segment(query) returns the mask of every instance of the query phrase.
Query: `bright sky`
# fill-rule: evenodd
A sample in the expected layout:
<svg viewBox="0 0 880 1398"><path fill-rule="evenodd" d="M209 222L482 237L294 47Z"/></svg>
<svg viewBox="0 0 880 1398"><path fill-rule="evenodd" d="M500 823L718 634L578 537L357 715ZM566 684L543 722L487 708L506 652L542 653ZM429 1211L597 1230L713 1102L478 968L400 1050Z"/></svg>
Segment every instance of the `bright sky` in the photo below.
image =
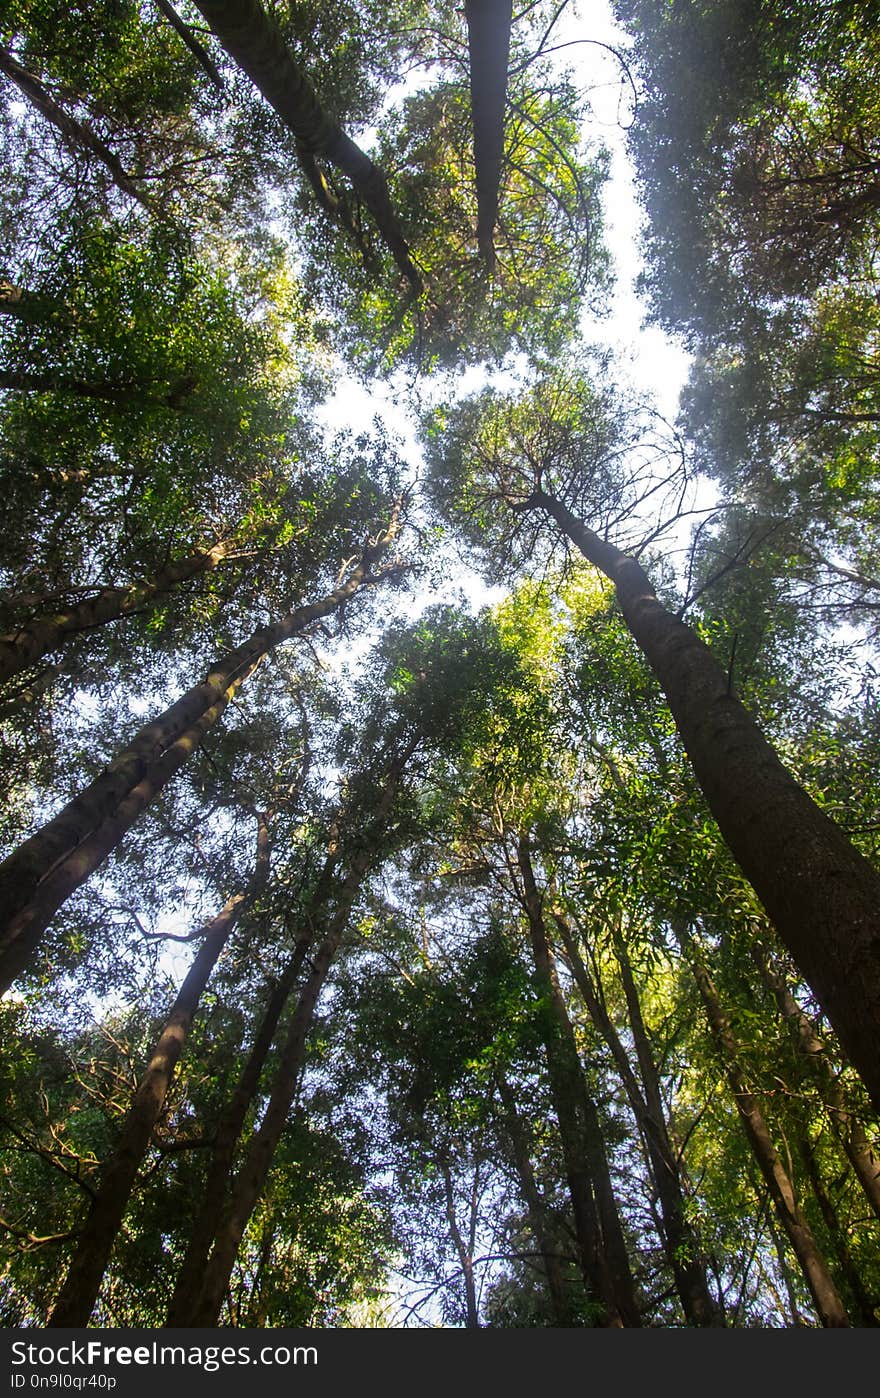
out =
<svg viewBox="0 0 880 1398"><path fill-rule="evenodd" d="M587 6L571 3L560 19L549 42L560 46L556 56L560 63L574 70L585 92L589 92L592 117L585 130L586 139L610 149L612 171L604 191L606 239L615 263L616 280L608 317L599 321L585 316L581 326L585 340L610 347L636 388L649 394L664 417L673 422L677 414L678 397L688 369L688 357L680 345L655 326L643 327L645 309L635 292L635 281L641 265L637 242L643 218L636 200L633 170L626 151L626 127L632 120L631 90L614 55L605 48L626 49L626 38L613 22L608 0L591 0ZM380 418L391 433L401 440L407 460L417 466L420 456L413 419L390 385L378 382L368 387L345 375L320 413L329 428L368 432L375 416ZM487 587L476 575L457 573L450 583L464 588L474 609L499 599L504 589ZM473 369L455 378L457 391L478 390L487 381L483 370ZM438 595L425 589L406 610L414 615Z"/></svg>
<svg viewBox="0 0 880 1398"><path fill-rule="evenodd" d="M611 153L611 174L604 191L607 240L616 268L616 281L609 317L600 322L585 320L582 327L585 339L598 341L614 349L638 386L650 392L660 412L671 421L676 416L678 396L690 363L684 349L657 327L643 327L645 309L636 294L634 284L641 265L637 241L643 218L636 200L633 170L626 152L625 126L632 120L632 104L627 100L629 85L621 86L621 68L615 57L600 45L625 50L626 38L613 21L608 0L592 0L587 7L570 4L554 31L558 60L575 71L589 95L593 118L586 129L587 138L608 147ZM395 401L390 386L378 384L370 389L345 376L322 412L329 425L366 431L377 414L416 453L413 422ZM480 371L472 371L474 390L485 381Z"/></svg>

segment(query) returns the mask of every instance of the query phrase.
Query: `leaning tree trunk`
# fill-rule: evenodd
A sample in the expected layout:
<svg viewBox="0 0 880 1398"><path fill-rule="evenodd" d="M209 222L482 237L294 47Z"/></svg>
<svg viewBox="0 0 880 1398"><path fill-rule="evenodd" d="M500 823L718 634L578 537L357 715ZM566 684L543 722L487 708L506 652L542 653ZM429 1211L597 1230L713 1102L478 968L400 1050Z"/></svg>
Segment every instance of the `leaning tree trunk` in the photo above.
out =
<svg viewBox="0 0 880 1398"><path fill-rule="evenodd" d="M581 552L614 583L623 617L660 682L698 780L725 841L766 908L783 941L835 1028L846 1052L880 1110L880 876L786 770L775 751L732 691L731 679L698 636L659 601L641 564L595 534L554 497L537 490L517 509L546 511Z"/></svg>
<svg viewBox="0 0 880 1398"><path fill-rule="evenodd" d="M614 1196L597 1110L588 1092L574 1034L555 971L544 924L542 900L536 885L527 838L519 837L517 854L536 976L542 998L546 998L555 1025L545 1039L550 1088L559 1129L585 1284L604 1309L602 1323L614 1327L641 1325L641 1319L634 1292L627 1251Z"/></svg>
<svg viewBox="0 0 880 1398"><path fill-rule="evenodd" d="M694 976L705 1010L711 1033L722 1059L730 1088L756 1162L766 1182L777 1216L797 1258L823 1326L831 1328L849 1327L850 1322L845 1307L838 1293L826 1261L797 1202L794 1186L773 1143L767 1124L756 1098L749 1089L740 1062L739 1047L715 986L690 935L677 924L673 929Z"/></svg>
<svg viewBox="0 0 880 1398"><path fill-rule="evenodd" d="M618 946L618 957L640 1072L641 1088L627 1051L584 962L566 918L555 908L553 914L571 971L591 1019L608 1046L645 1145L650 1172L659 1202L662 1220L661 1239L687 1322L695 1327L724 1326L724 1319L710 1293L705 1264L696 1234L688 1221L677 1155L669 1138L656 1066L641 1012L641 1007L624 946Z"/></svg>
<svg viewBox="0 0 880 1398"><path fill-rule="evenodd" d="M805 1122L800 1119L796 1124L797 1143L805 1174L822 1217L831 1253L836 1262L837 1275L844 1282L852 1303L852 1309L858 1313L860 1326L876 1328L878 1323L876 1304L878 1299L869 1296L859 1268L848 1246L847 1229L842 1223L826 1185L814 1145Z"/></svg>
<svg viewBox="0 0 880 1398"><path fill-rule="evenodd" d="M760 943L753 943L751 949L753 958L764 982L773 994L781 1013L793 1030L798 1046L815 1077L818 1089L836 1134L875 1216L880 1220L880 1160L873 1150L858 1115L848 1106L840 1078L834 1068L812 1021L795 999L782 972L773 964L765 947Z"/></svg>
<svg viewBox="0 0 880 1398"><path fill-rule="evenodd" d="M52 916L70 894L99 866L158 792L188 758L208 729L217 722L237 688L278 645L339 608L371 580L370 569L399 531L397 509L386 529L365 547L359 561L345 581L318 602L297 609L280 620L255 632L250 639L221 658L204 682L191 689L137 735L89 785L0 865L0 993L4 992L28 962Z"/></svg>
<svg viewBox="0 0 880 1398"><path fill-rule="evenodd" d="M213 1247L198 1294L193 1298L189 1313L177 1323L192 1327L216 1326L242 1236L259 1199L290 1112L305 1057L306 1040L324 982L348 922L363 879L373 863L381 836L385 830L408 752L392 763L367 834L351 859L349 871L338 890L333 913L321 942L309 960L310 972L302 988L281 1052L265 1113L234 1181L225 1207L218 1218Z"/></svg>
<svg viewBox="0 0 880 1398"><path fill-rule="evenodd" d="M58 648L69 636L93 629L137 612L154 599L168 592L181 583L218 567L229 557L233 547L228 543L220 543L211 548L168 563L156 573L150 581L125 587L108 587L61 612L34 617L0 638L0 683L4 683L20 671L34 664L44 655Z"/></svg>
<svg viewBox="0 0 880 1398"><path fill-rule="evenodd" d="M512 0L466 0L465 9L468 30L469 66L477 203L477 244L487 268L491 271L495 266L494 231L498 216L499 194L504 148L504 126L512 9Z"/></svg>
<svg viewBox="0 0 880 1398"><path fill-rule="evenodd" d="M82 152L100 162L108 172L113 182L121 192L134 199L147 209L152 207L149 199L133 178L125 170L117 156L102 142L88 126L70 116L52 96L40 81L21 66L7 50L0 48L0 69L59 132L68 148Z"/></svg>
<svg viewBox="0 0 880 1398"><path fill-rule="evenodd" d="M49 1327L86 1326L98 1297L101 1284L140 1169L146 1155L207 981L235 925L263 888L268 874L269 840L265 817L258 816L258 842L256 867L247 891L232 896L218 915L201 930L202 944L181 986L147 1068L138 1085L116 1147L103 1172L100 1186L93 1200L66 1277L47 1323Z"/></svg>
<svg viewBox="0 0 880 1398"><path fill-rule="evenodd" d="M539 1250L546 1278L548 1299L554 1323L558 1328L572 1325L573 1315L560 1257L547 1226L547 1210L536 1179L526 1131L517 1108L515 1095L500 1070L496 1074L495 1081L502 1107L501 1121L509 1139L521 1195L526 1206L529 1227Z"/></svg>
<svg viewBox="0 0 880 1398"><path fill-rule="evenodd" d="M203 1279L228 1186L236 1149L248 1113L257 1095L261 1073L275 1036L279 1021L303 964L311 939L310 935L299 939L289 960L270 996L251 1050L234 1091L220 1119L210 1157L208 1173L200 1191L200 1206L177 1278L166 1321L168 1327L187 1325L187 1313Z"/></svg>
<svg viewBox="0 0 880 1398"><path fill-rule="evenodd" d="M369 210L389 251L416 293L423 287L390 199L384 174L322 107L314 88L295 62L274 19L267 15L258 0L193 0L228 54L237 62L294 135L302 150L321 156L337 166L350 180L360 198Z"/></svg>
<svg viewBox="0 0 880 1398"><path fill-rule="evenodd" d="M182 19L169 0L156 0L157 6L163 15L196 60L215 88L222 95L226 93L225 84L210 55L189 26Z"/></svg>

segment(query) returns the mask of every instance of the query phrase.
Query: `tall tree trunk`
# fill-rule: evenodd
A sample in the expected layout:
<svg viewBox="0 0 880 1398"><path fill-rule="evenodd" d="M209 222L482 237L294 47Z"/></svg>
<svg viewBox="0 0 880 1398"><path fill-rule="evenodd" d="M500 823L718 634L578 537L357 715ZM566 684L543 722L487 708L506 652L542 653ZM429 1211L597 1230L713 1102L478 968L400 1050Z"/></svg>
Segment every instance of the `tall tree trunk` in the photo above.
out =
<svg viewBox="0 0 880 1398"><path fill-rule="evenodd" d="M783 941L835 1027L846 1052L880 1111L880 876L788 772L732 690L731 679L697 635L660 603L641 565L590 530L554 497L538 490L517 509L544 509L588 560L612 580L627 625L659 679L698 780L724 839L770 915Z"/></svg>
<svg viewBox="0 0 880 1398"><path fill-rule="evenodd" d="M555 971L544 924L542 900L535 881L528 840L523 835L518 839L517 856L538 987L552 1014L555 1032L545 1037L551 1092L558 1123L586 1288L604 1307L603 1323L612 1326L639 1326L641 1322L630 1272L628 1256L613 1191L598 1114L587 1088L573 1030Z"/></svg>
<svg viewBox="0 0 880 1398"><path fill-rule="evenodd" d="M0 683L5 682L21 670L31 666L44 655L58 648L68 636L92 629L136 612L153 599L169 591L181 582L219 567L232 551L232 544L221 543L208 550L200 551L169 563L158 571L149 582L122 587L108 587L59 613L34 617L8 634L0 636Z"/></svg>
<svg viewBox="0 0 880 1398"><path fill-rule="evenodd" d="M269 857L269 836L265 817L258 817L258 845L256 867L247 891L232 896L218 915L203 929L201 946L181 986L147 1068L138 1085L115 1150L103 1172L100 1186L93 1200L66 1277L47 1323L49 1327L86 1326L98 1297L101 1284L139 1172L151 1140L207 981L236 923L266 885Z"/></svg>
<svg viewBox="0 0 880 1398"><path fill-rule="evenodd" d="M682 926L675 925L674 930L684 955L692 970L705 1010L711 1032L723 1062L727 1079L756 1162L767 1184L777 1216L797 1258L823 1326L835 1328L849 1327L850 1321L827 1264L798 1205L793 1184L773 1143L767 1124L756 1099L749 1089L740 1064L739 1047L713 981L691 936Z"/></svg>
<svg viewBox="0 0 880 1398"><path fill-rule="evenodd" d="M616 937L617 953L639 1066L640 1086L627 1051L584 962L566 917L554 908L553 918L559 930L566 957L591 1019L609 1047L646 1148L650 1172L659 1202L662 1220L662 1242L687 1322L695 1327L724 1326L723 1317L710 1292L705 1262L695 1233L688 1221L677 1156L668 1134L658 1075L625 945Z"/></svg>
<svg viewBox="0 0 880 1398"><path fill-rule="evenodd" d="M200 1206L177 1278L165 1325L171 1327L187 1325L186 1316L201 1283L218 1226L239 1139L249 1110L256 1096L263 1067L275 1036L279 1021L303 964L311 939L310 935L297 939L293 953L271 993L249 1055L234 1091L220 1119L211 1153L207 1176L200 1191Z"/></svg>
<svg viewBox="0 0 880 1398"><path fill-rule="evenodd" d="M7 924L0 957L0 973L5 979L2 989L7 989L16 976L24 969L54 915L66 900L110 855L130 828L198 747L220 717L239 686L259 662L243 672L193 726L180 735L162 755L149 766L144 777L124 795L110 815L67 854L59 859L35 888L31 899Z"/></svg>
<svg viewBox="0 0 880 1398"><path fill-rule="evenodd" d="M392 762L373 818L361 844L351 858L349 870L336 895L334 910L322 939L310 961L310 972L302 988L280 1055L271 1090L268 1105L233 1184L222 1213L199 1293L193 1297L189 1314L178 1323L193 1327L216 1326L242 1236L265 1184L279 1140L286 1125L305 1057L306 1041L321 990L365 876L374 860L410 750Z"/></svg>
<svg viewBox="0 0 880 1398"><path fill-rule="evenodd" d="M880 1220L880 1161L870 1145L861 1122L848 1106L841 1081L828 1057L823 1044L811 1019L797 1002L788 985L784 974L773 964L766 947L758 942L753 942L751 948L752 955L764 982L774 995L782 1015L794 1031L797 1043L817 1081L820 1092L836 1134L875 1216Z"/></svg>
<svg viewBox="0 0 880 1398"><path fill-rule="evenodd" d="M535 1239L543 1264L551 1313L556 1327L571 1327L573 1314L559 1254L546 1226L546 1207L537 1183L529 1149L526 1131L517 1108L515 1095L501 1072L496 1075L496 1084L503 1110L502 1117L503 1125L510 1142L521 1194L526 1206L530 1231Z"/></svg>
<svg viewBox="0 0 880 1398"><path fill-rule="evenodd" d="M227 53L236 61L295 136L301 147L334 163L349 179L370 212L395 262L417 293L422 289L421 278L414 266L389 195L384 174L323 108L310 81L294 61L278 27L257 0L193 0Z"/></svg>
<svg viewBox="0 0 880 1398"><path fill-rule="evenodd" d="M877 1327L880 1323L875 1305L867 1292L860 1272L847 1243L846 1228L842 1225L833 1201L827 1189L815 1148L804 1123L798 1122L796 1127L800 1154L811 1189L823 1219L833 1256L836 1260L839 1277L844 1281L852 1300L858 1308L859 1324L863 1327Z"/></svg>
<svg viewBox="0 0 880 1398"><path fill-rule="evenodd" d="M0 69L59 132L69 149L78 150L99 161L109 173L113 182L119 190L149 210L153 206L135 181L124 169L117 156L83 123L70 116L51 95L40 81L21 66L7 50L0 48Z"/></svg>
<svg viewBox="0 0 880 1398"><path fill-rule="evenodd" d="M466 1329L480 1329L474 1271L473 1239L475 1234L474 1220L472 1217L471 1236L467 1243L457 1222L451 1172L448 1161L444 1158L439 1162L444 1185L445 1212L451 1238L459 1261L464 1284L466 1308Z"/></svg>
<svg viewBox="0 0 880 1398"><path fill-rule="evenodd" d="M320 618L329 615L371 581L371 568L399 532L397 509L385 530L365 547L359 561L345 581L318 602L297 609L280 620L255 632L250 639L222 657L203 683L192 688L161 715L138 732L128 746L117 754L101 774L0 865L0 993L4 992L27 963L50 919L70 893L105 859L152 798L186 760L206 730L218 720L234 692L273 649Z"/></svg>
<svg viewBox="0 0 880 1398"><path fill-rule="evenodd" d="M465 9L468 31L470 84L477 200L477 242L482 257L490 272L495 266L494 231L498 216L499 194L504 145L504 124L512 9L512 0L466 0Z"/></svg>

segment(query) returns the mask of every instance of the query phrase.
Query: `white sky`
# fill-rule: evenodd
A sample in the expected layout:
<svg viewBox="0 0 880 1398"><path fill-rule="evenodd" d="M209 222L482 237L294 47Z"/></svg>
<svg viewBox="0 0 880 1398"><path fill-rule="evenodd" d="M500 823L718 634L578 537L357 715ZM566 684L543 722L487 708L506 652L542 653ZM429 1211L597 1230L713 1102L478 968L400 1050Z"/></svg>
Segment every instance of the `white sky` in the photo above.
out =
<svg viewBox="0 0 880 1398"><path fill-rule="evenodd" d="M612 348L620 365L637 389L650 395L658 411L670 422L677 416L679 395L690 361L682 346L655 326L644 327L645 308L634 290L641 263L637 242L643 218L636 199L633 169L626 151L625 127L632 119L629 83L621 84L621 65L602 45L625 50L627 39L613 21L608 0L592 0L586 5L570 4L558 23L549 42L560 45L557 61L573 70L590 98L592 118L583 132L589 141L607 146L611 156L611 172L603 192L607 244L615 266L615 283L608 316L598 321L585 315L581 327L584 340ZM376 416L402 442L405 458L416 468L420 458L415 421L390 384L378 381L368 388L350 375L342 375L335 392L319 413L329 428L368 432ZM450 584L464 589L473 608L499 600L505 589L488 587L478 576L457 571ZM470 369L456 376L456 391L478 390L487 381L483 369ZM406 607L407 614L416 615L428 602L444 600L425 588Z"/></svg>
<svg viewBox="0 0 880 1398"><path fill-rule="evenodd" d="M598 322L584 319L581 326L585 338L612 347L638 387L651 393L660 412L671 421L676 417L679 394L690 362L682 346L656 327L643 327L645 309L636 294L634 284L641 265L637 242L643 217L636 201L633 170L626 152L626 137L620 123L632 120L631 105L621 100L620 65L600 44L623 49L627 41L613 21L607 0L593 0L585 7L570 5L554 31L553 42L564 46L556 57L575 71L589 95L594 117L584 131L589 140L606 145L611 153L611 174L604 191L606 238L617 271L609 316ZM366 431L377 414L416 456L414 424L387 384L378 383L369 389L345 375L321 413L328 425ZM480 370L471 370L474 390L486 380ZM467 387L466 376L456 378L459 389Z"/></svg>

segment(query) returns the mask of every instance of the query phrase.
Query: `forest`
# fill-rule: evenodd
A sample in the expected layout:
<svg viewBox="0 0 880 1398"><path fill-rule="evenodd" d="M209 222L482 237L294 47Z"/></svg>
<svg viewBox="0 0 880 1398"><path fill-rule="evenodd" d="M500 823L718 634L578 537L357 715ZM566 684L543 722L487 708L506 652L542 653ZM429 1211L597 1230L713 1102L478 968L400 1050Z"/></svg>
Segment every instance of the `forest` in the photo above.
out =
<svg viewBox="0 0 880 1398"><path fill-rule="evenodd" d="M873 0L612 0L611 6L532 0L0 0L0 823L0 1323L6 1328L839 1328L880 1326L880 509L880 32ZM629 161L640 211L638 295L646 324L690 366L674 416L607 329L620 272L609 190L621 157Z"/></svg>

